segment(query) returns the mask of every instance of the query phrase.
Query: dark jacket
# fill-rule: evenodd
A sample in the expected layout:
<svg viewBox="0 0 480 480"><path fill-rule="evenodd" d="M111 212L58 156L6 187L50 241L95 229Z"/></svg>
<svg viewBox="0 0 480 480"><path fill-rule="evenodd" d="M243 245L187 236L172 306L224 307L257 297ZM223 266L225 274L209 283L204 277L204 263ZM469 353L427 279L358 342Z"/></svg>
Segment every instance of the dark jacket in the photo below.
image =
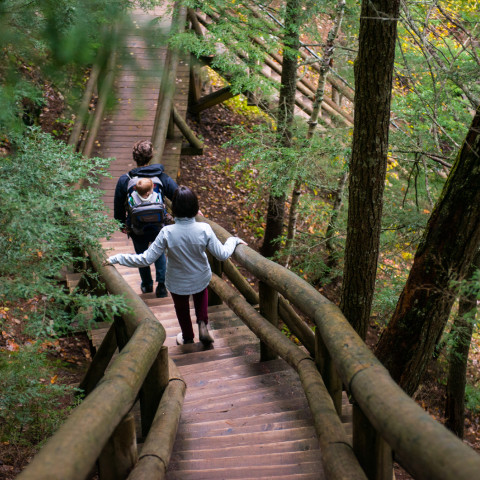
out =
<svg viewBox="0 0 480 480"><path fill-rule="evenodd" d="M177 183L165 173L163 165L159 164L154 164L135 168L126 174L121 175L115 188L114 201L114 218L120 222L121 222L121 228L126 227L126 217L127 215L126 208L127 188L130 178L135 176L144 177L158 177L162 183L162 194L169 199L172 200L174 193L178 187Z"/></svg>

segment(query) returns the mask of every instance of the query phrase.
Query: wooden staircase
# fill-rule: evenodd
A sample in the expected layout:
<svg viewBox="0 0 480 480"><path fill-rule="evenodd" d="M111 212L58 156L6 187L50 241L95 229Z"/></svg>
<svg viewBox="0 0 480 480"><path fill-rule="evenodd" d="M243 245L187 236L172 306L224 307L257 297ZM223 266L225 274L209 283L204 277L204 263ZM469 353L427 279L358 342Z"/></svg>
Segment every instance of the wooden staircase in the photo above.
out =
<svg viewBox="0 0 480 480"><path fill-rule="evenodd" d="M258 340L227 307L210 307L210 318L212 334L216 340L212 349L205 349L199 344L170 347L169 352L179 368L187 384L187 391L179 429L167 477L171 479L217 479L303 478L316 479L323 478L321 459L316 436L311 421L307 403L299 382L291 368L281 359L260 363Z"/></svg>
<svg viewBox="0 0 480 480"><path fill-rule="evenodd" d="M255 336L227 306L209 306L210 329L215 341L212 346L206 347L198 341L198 329L194 322L196 344L176 346L176 335L180 331L171 297L157 299L153 293L141 294L138 269L116 265L117 269L133 289L142 298L165 328L167 336L165 344L188 386L177 436L167 475L168 479L196 480L207 479L324 479L321 455L306 398L297 375L289 365L281 359L259 362L259 341ZM126 237L119 233L103 245L112 253L133 251L133 247ZM92 343L97 347L105 332L106 328L93 332ZM350 407L345 397L343 422L350 421ZM195 323L195 312L191 308L192 319Z"/></svg>
<svg viewBox="0 0 480 480"><path fill-rule="evenodd" d="M167 474L168 479L285 479L324 479L321 454L307 402L296 373L281 359L259 363L259 341L226 306L209 307L211 330L215 343L207 349L200 343L176 346L176 335L180 330L171 298L156 299L154 293L141 294L138 269L118 266L116 268L133 290L142 298L165 328L167 336L165 343L187 385L186 395L178 432ZM156 93L151 91L150 84L145 84L149 95L137 98L133 96L131 75L127 68L117 82L121 108L104 120L95 153L101 156L116 156L109 169L112 178L103 180L98 187L104 190L107 207L112 208L114 189L118 176L133 167L131 148L136 140L150 137L153 123L153 108L138 120L131 106L145 99L154 100ZM169 139L163 155L162 161L171 177L176 178L182 139L178 134L174 139ZM189 65L181 64L177 73L176 108L183 113L186 108ZM109 256L118 253L134 253L132 242L123 234L118 232L102 243ZM140 38L132 37L129 47L136 56L151 58ZM102 325L90 335L93 347L98 348L108 328ZM198 338L196 323L193 330ZM195 323L195 314L192 308L192 318Z"/></svg>

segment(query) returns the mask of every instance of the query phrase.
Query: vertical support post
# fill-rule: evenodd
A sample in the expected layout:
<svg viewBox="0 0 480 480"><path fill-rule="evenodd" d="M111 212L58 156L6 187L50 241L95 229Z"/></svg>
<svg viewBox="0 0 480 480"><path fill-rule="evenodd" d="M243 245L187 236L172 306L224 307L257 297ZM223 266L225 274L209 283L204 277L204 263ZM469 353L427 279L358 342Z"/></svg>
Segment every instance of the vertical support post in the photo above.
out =
<svg viewBox="0 0 480 480"><path fill-rule="evenodd" d="M326 387L331 397L338 415L342 415L342 395L343 387L342 382L329 353L317 328L315 334L315 363L322 377Z"/></svg>
<svg viewBox="0 0 480 480"><path fill-rule="evenodd" d="M337 88L333 85L331 87L331 94L333 102L334 102L338 105L341 106L342 100L342 96Z"/></svg>
<svg viewBox="0 0 480 480"><path fill-rule="evenodd" d="M174 138L175 125L173 117L173 108L171 113L168 124L167 133L167 138L170 139Z"/></svg>
<svg viewBox="0 0 480 480"><path fill-rule="evenodd" d="M279 323L278 310L278 292L265 283L263 282L259 282L259 302L260 312L270 323L278 328ZM260 344L260 361L265 361L277 358L276 354L262 342Z"/></svg>
<svg viewBox="0 0 480 480"><path fill-rule="evenodd" d="M354 452L369 480L391 480L393 477L393 456L391 448L388 444L376 431L368 419L364 414L358 405L354 401L353 408L353 446Z"/></svg>
<svg viewBox="0 0 480 480"><path fill-rule="evenodd" d="M146 438L151 426L163 394L165 389L168 385L169 381L168 350L167 346L162 346L157 357L145 379L139 395L140 400L142 437Z"/></svg>
<svg viewBox="0 0 480 480"><path fill-rule="evenodd" d="M135 420L133 414L129 413L119 424L103 449L98 461L99 473L100 480L121 480L126 479L138 460L138 456L136 439Z"/></svg>
<svg viewBox="0 0 480 480"><path fill-rule="evenodd" d="M195 57L191 54L190 63L190 79L189 86L188 107L189 109L193 106L197 104L201 97L201 91L202 89L200 73L200 66L197 61ZM200 113L195 114L196 121L200 119Z"/></svg>
<svg viewBox="0 0 480 480"><path fill-rule="evenodd" d="M115 325L112 324L93 358L91 363L86 373L79 386L79 389L83 391L82 396L87 396L96 386L104 374L117 348L117 343L115 333Z"/></svg>
<svg viewBox="0 0 480 480"><path fill-rule="evenodd" d="M208 257L212 272L221 278L223 271L223 263L214 257L208 252ZM208 286L208 306L218 305L222 305L222 301L220 297Z"/></svg>
<svg viewBox="0 0 480 480"><path fill-rule="evenodd" d="M115 335L119 351L121 351L126 344L127 344L129 339L127 334L125 322L121 316L114 316L114 323Z"/></svg>

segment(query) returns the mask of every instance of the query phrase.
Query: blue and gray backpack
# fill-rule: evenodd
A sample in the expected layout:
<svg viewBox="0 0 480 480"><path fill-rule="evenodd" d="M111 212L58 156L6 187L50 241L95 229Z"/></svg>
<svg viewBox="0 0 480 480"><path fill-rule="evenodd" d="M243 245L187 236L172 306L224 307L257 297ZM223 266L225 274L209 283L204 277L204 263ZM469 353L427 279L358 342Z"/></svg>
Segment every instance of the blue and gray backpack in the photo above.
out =
<svg viewBox="0 0 480 480"><path fill-rule="evenodd" d="M135 190L135 186L140 177L139 176L130 177L127 188L127 196L126 205L128 214L127 221L128 226L133 233L137 235L143 235L150 232L158 233L165 224L166 212L166 207L161 193L162 183L158 177L150 177L153 183L153 195L150 202L145 202Z"/></svg>

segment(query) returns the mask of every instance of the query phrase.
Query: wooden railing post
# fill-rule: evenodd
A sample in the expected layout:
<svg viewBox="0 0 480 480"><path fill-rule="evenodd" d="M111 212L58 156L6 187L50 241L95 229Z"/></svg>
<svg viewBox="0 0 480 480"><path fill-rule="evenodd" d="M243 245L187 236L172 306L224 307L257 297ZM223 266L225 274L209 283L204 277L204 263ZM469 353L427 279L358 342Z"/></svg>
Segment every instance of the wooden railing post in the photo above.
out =
<svg viewBox="0 0 480 480"><path fill-rule="evenodd" d="M339 416L342 414L342 392L343 388L341 379L337 372L337 371L329 353L317 329L316 328L315 339L315 363L322 377L326 387L333 401L336 410Z"/></svg>
<svg viewBox="0 0 480 480"><path fill-rule="evenodd" d="M175 107L172 107L172 111L169 119L166 138L169 139L173 139L175 135L175 127L173 109Z"/></svg>
<svg viewBox="0 0 480 480"><path fill-rule="evenodd" d="M354 452L359 462L366 474L369 480L392 480L393 476L393 456L391 448L388 444L376 431L368 419L364 414L358 405L354 401L353 408L353 446Z"/></svg>
<svg viewBox="0 0 480 480"><path fill-rule="evenodd" d="M267 284L263 282L259 282L259 300L260 314L268 320L273 325L278 328L279 321L278 320L278 292ZM276 353L271 349L267 347L265 343L261 342L260 345L260 361L265 361L277 358Z"/></svg>
<svg viewBox="0 0 480 480"><path fill-rule="evenodd" d="M91 363L86 373L79 386L83 396L87 396L96 386L104 374L117 348L117 344L115 332L115 326L113 323L109 329L96 353L93 358Z"/></svg>
<svg viewBox="0 0 480 480"><path fill-rule="evenodd" d="M162 396L168 384L169 380L168 349L166 346L162 346L156 359L146 377L140 392L141 425L142 429L142 435L145 439L149 431L158 408Z"/></svg>
<svg viewBox="0 0 480 480"><path fill-rule="evenodd" d="M120 352L126 344L127 344L129 340L126 325L124 319L120 316L114 316L114 327L116 342Z"/></svg>
<svg viewBox="0 0 480 480"><path fill-rule="evenodd" d="M138 456L136 438L135 419L132 413L128 413L116 428L112 435L103 449L98 461L99 475L100 480L121 480L126 479L138 460Z"/></svg>
<svg viewBox="0 0 480 480"><path fill-rule="evenodd" d="M212 272L222 278L223 268L222 262L217 259L208 253L209 262L211 267ZM214 290L208 287L208 306L218 305L222 305L222 301L220 297L216 294Z"/></svg>

